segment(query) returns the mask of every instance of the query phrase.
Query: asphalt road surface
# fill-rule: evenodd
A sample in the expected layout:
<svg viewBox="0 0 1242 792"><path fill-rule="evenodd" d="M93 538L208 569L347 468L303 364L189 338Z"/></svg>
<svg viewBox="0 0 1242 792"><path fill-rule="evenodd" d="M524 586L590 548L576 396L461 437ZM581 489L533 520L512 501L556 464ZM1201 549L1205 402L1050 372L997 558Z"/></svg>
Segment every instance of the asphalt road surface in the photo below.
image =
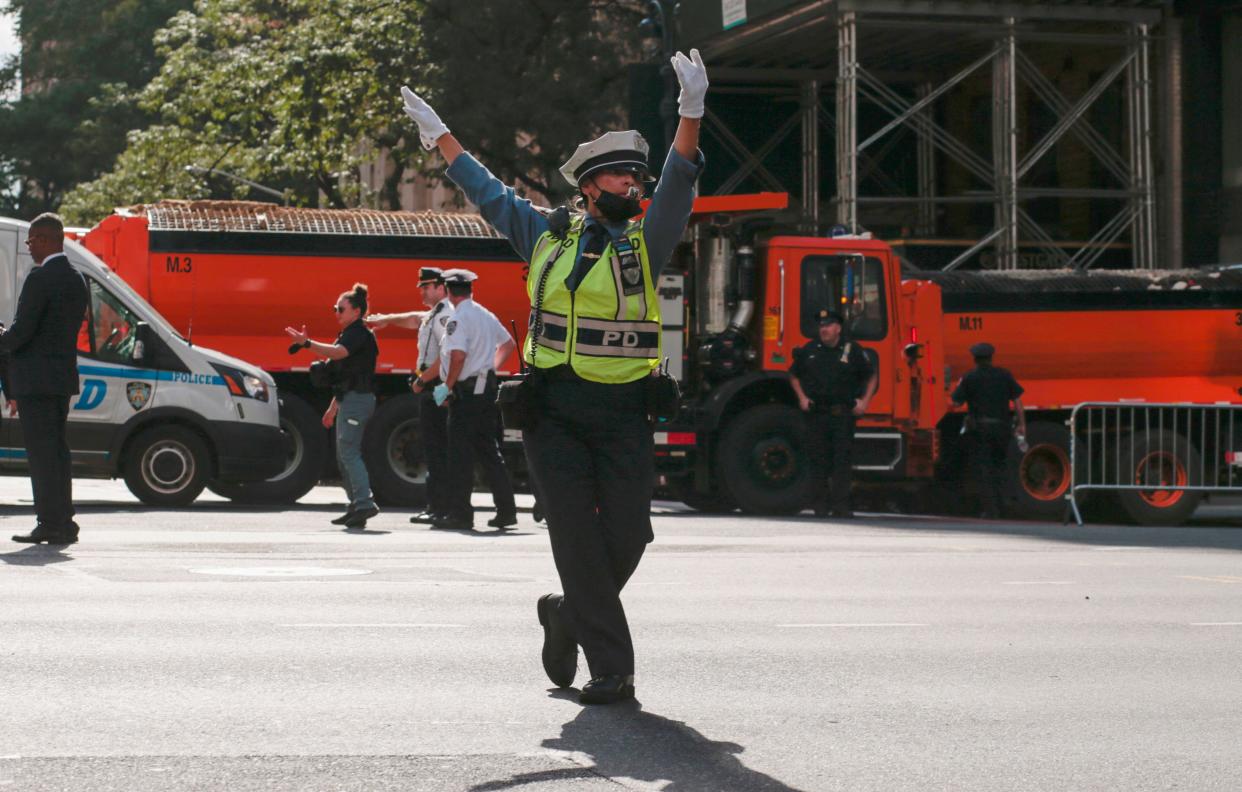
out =
<svg viewBox="0 0 1242 792"><path fill-rule="evenodd" d="M0 478L0 758L0 788L28 790L712 790L1236 790L1242 788L1242 526L1237 509L1205 509L1195 526L1175 530L865 516L851 522L700 515L661 503L654 518L656 539L624 595L638 652L638 704L584 709L572 691L553 690L540 669L536 598L558 588L544 530L525 511L513 535L432 532L391 511L375 519L366 533L346 533L327 523L339 513L340 490L319 487L297 509L247 510L208 497L188 511L141 508L118 482L77 482L83 542L63 550L9 544L6 537L32 527L27 481Z"/></svg>

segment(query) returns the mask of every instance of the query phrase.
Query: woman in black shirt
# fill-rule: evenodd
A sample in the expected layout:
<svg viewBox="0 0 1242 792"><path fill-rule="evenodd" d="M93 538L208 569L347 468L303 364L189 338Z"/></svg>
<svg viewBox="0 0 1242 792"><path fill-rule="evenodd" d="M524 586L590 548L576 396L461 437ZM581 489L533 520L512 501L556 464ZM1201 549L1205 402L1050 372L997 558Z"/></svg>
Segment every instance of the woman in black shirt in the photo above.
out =
<svg viewBox="0 0 1242 792"><path fill-rule="evenodd" d="M308 338L304 327L299 331L290 327L285 330L297 343L329 359L334 397L323 417L323 424L327 429L336 426L336 449L338 466L349 502L346 513L331 522L353 529L365 528L367 520L380 512L371 494L368 474L362 456L362 440L366 424L375 410L376 400L373 390L378 348L374 335L361 319L367 314L368 294L366 284L356 283L352 290L341 294L334 307L341 330L333 344L314 342Z"/></svg>

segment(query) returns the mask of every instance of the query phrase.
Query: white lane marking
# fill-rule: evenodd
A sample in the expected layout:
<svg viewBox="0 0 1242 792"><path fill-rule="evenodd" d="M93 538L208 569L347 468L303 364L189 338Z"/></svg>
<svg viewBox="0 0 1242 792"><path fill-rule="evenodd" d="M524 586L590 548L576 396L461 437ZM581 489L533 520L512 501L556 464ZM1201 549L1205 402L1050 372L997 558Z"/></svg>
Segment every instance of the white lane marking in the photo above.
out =
<svg viewBox="0 0 1242 792"><path fill-rule="evenodd" d="M342 628L346 629L355 628L365 629L376 628L463 628L465 624L439 623L284 623L277 626L291 628Z"/></svg>
<svg viewBox="0 0 1242 792"><path fill-rule="evenodd" d="M930 625L926 623L789 623L775 625L779 628L866 628L889 627L924 627Z"/></svg>
<svg viewBox="0 0 1242 792"><path fill-rule="evenodd" d="M1154 548L1141 546L1096 546L1091 548L1092 549L1098 551L1146 551Z"/></svg>
<svg viewBox="0 0 1242 792"><path fill-rule="evenodd" d="M1001 584L1004 585L1072 585L1074 581L1006 581Z"/></svg>
<svg viewBox="0 0 1242 792"><path fill-rule="evenodd" d="M1228 575L1206 576L1180 575L1179 578L1190 580L1202 581L1229 584L1235 584L1242 583L1242 577Z"/></svg>
<svg viewBox="0 0 1242 792"><path fill-rule="evenodd" d="M1191 622L1190 626L1242 626L1242 622Z"/></svg>
<svg viewBox="0 0 1242 792"><path fill-rule="evenodd" d="M215 567L211 568L192 568L188 570L192 573L210 575L244 576L263 577L299 577L322 576L343 576L372 574L372 570L362 569L311 567L252 567L230 568Z"/></svg>

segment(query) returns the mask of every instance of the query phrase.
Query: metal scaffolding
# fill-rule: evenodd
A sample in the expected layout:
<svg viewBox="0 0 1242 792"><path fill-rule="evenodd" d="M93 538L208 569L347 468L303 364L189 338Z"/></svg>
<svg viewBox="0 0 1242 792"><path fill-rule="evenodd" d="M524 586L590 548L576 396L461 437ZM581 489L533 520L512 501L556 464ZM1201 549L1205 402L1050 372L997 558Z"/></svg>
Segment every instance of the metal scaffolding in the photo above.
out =
<svg viewBox="0 0 1242 792"><path fill-rule="evenodd" d="M716 192L729 193L754 173L768 189L781 189L800 197L803 226L822 231L819 186L822 174L819 128L823 125L835 134L835 222L853 231L860 230L860 212L896 207L912 208L917 234L935 234L939 212L954 205L992 205L993 228L944 267L957 268L991 245L997 269L1018 269L1021 245L1034 246L1055 265L1086 270L1128 233L1133 267L1156 268L1156 205L1152 127L1151 29L1163 19L1161 4L1144 0L1015 2L970 2L966 0L819 0L796 5L777 17L704 47L715 85L782 86L797 93L798 112L777 125L767 143L751 151L710 112L705 132L722 140L743 165ZM991 70L991 134L985 145L972 144L936 120L935 106L966 82L983 80ZM1080 96L1069 96L1042 70L1031 49L1089 48L1094 59L1107 57L1110 64ZM1072 138L1090 160L1085 171L1104 174L1087 185L1039 184L1031 172L1063 141ZM1049 199L1076 202L1091 219L1090 239L1061 239L1032 216L1030 202ZM785 189L763 162L796 125L801 127L801 189ZM1092 124L1091 114L1109 92L1123 96L1125 119L1120 147ZM898 140L908 145L912 134L916 165L915 177L902 183L883 174L882 160ZM1036 140L1020 141L1019 118L1032 112L1033 103L1056 119ZM950 167L961 169L979 188L952 192L937 181ZM881 111L886 121L860 141L859 110ZM870 178L885 194L862 194L861 184ZM822 42L835 40L835 58L828 57ZM836 89L825 98L823 85Z"/></svg>

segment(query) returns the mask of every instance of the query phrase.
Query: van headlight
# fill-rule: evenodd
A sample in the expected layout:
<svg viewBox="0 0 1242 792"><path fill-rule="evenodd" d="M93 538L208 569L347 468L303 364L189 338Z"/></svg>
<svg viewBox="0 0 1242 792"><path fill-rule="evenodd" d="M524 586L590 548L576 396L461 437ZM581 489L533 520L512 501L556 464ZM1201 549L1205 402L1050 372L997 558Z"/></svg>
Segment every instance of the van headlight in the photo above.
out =
<svg viewBox="0 0 1242 792"><path fill-rule="evenodd" d="M269 390L266 384L257 376L244 372L239 369L218 363L212 363L213 368L218 372L232 395L251 398L265 402L269 400Z"/></svg>

